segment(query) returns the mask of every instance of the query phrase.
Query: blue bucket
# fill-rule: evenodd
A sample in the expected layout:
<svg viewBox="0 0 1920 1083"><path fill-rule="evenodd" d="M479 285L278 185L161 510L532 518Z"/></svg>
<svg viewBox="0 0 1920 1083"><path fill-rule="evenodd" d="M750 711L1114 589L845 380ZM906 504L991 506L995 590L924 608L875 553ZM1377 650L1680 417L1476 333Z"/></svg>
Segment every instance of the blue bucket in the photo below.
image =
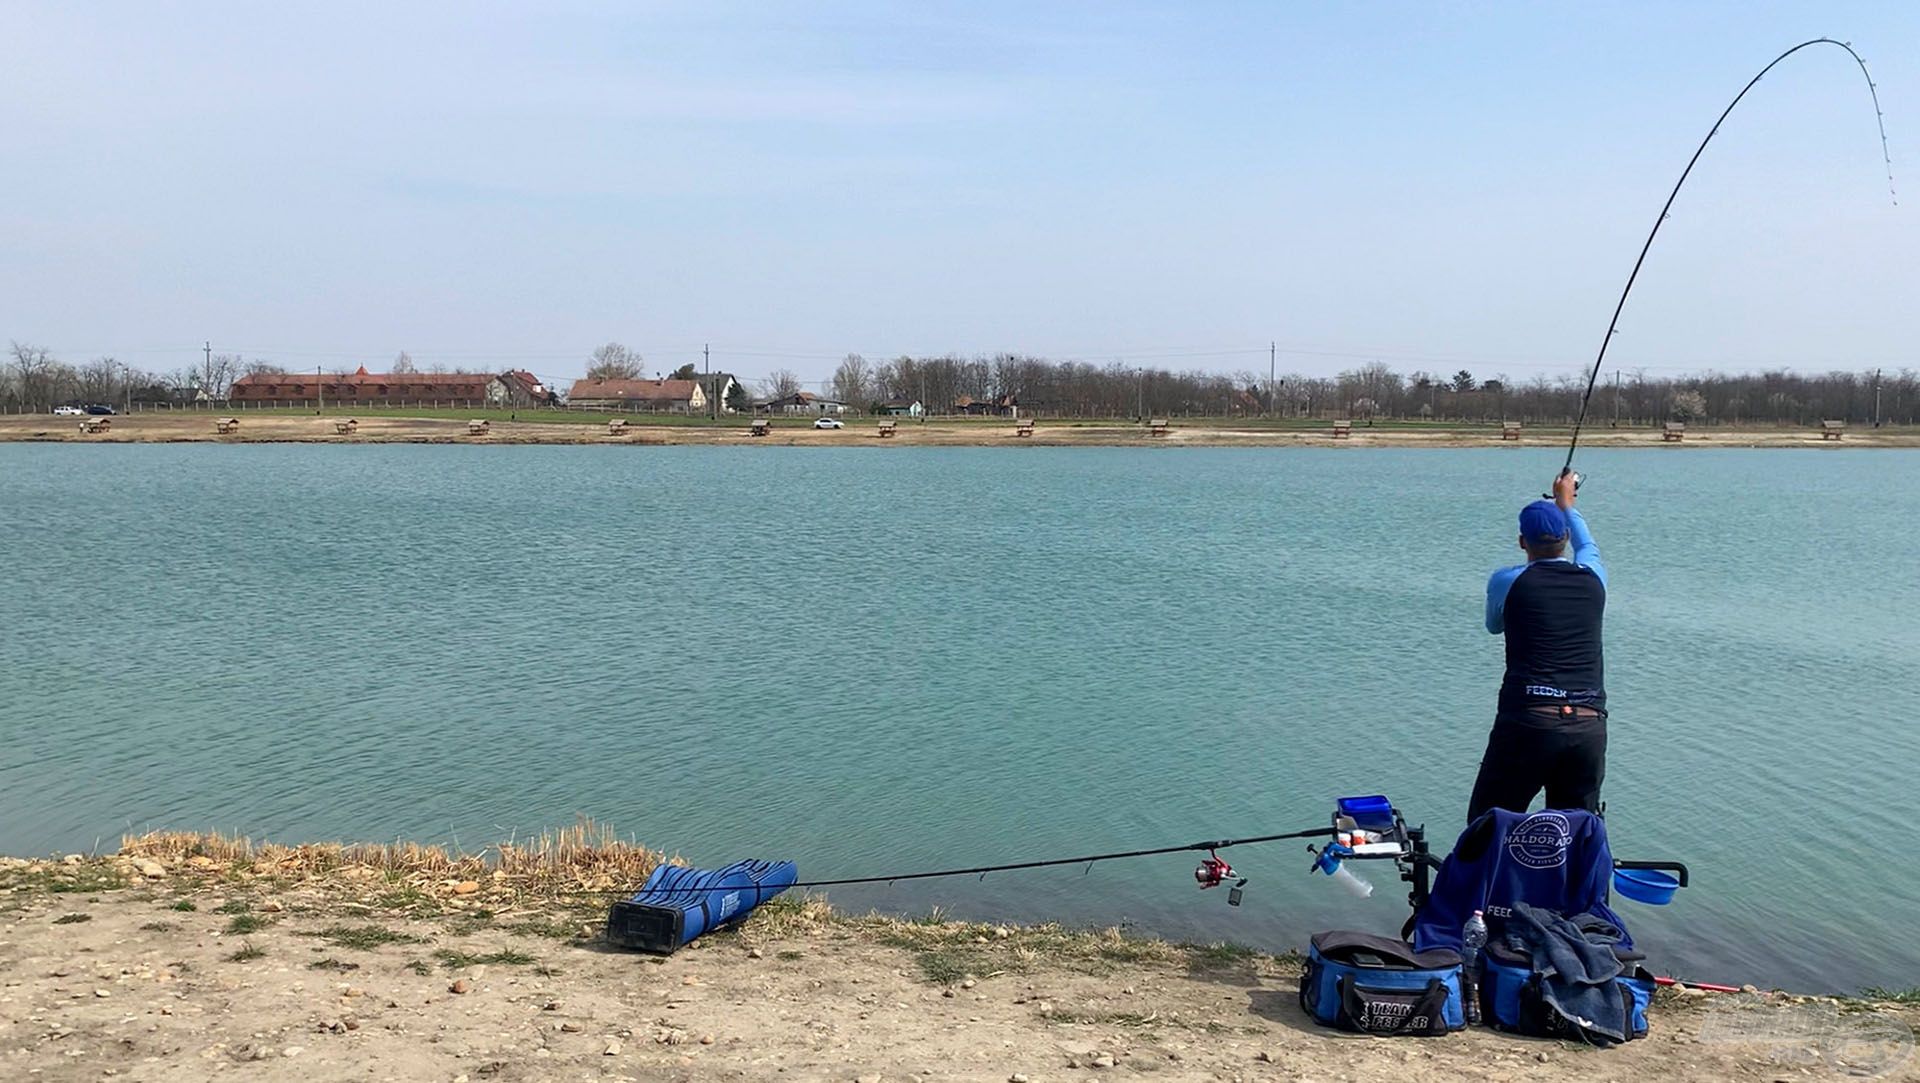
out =
<svg viewBox="0 0 1920 1083"><path fill-rule="evenodd" d="M1680 885L1678 879L1666 872L1656 870L1634 869L1615 869L1612 882L1616 891L1627 898L1651 905L1665 905L1670 902Z"/></svg>
<svg viewBox="0 0 1920 1083"><path fill-rule="evenodd" d="M1368 830L1387 832L1394 831L1394 816L1393 807L1389 799L1383 795L1367 795L1365 796L1344 797L1337 799L1337 812L1352 819L1357 827Z"/></svg>

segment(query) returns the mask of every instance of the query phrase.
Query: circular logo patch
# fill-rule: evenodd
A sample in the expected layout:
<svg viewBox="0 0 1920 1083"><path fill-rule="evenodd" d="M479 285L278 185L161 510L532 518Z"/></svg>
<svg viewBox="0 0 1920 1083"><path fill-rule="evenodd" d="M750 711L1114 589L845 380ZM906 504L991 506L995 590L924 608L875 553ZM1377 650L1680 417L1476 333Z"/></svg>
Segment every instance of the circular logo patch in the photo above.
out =
<svg viewBox="0 0 1920 1083"><path fill-rule="evenodd" d="M1571 840L1571 828L1568 818L1558 812L1544 811L1529 816L1510 832L1506 841L1507 850L1514 860L1529 868L1544 869L1565 865Z"/></svg>

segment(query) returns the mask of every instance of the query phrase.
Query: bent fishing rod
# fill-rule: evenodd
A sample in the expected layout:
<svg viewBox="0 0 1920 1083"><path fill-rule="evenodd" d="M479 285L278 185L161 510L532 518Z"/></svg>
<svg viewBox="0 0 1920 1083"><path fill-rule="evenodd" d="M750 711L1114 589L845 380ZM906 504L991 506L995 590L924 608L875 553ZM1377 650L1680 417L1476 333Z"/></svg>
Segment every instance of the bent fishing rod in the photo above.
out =
<svg viewBox="0 0 1920 1083"><path fill-rule="evenodd" d="M1781 53L1756 74L1728 104L1698 146L1670 192L1637 257L1616 305L1591 370L1560 477L1572 474L1572 463L1593 391L1609 345L1617 331L1619 319L1652 245L1694 167L1727 118L1750 90L1774 67L1801 50L1824 44L1842 48L1858 66L1867 82L1875 111L1886 169L1890 198L1898 206L1891 160L1877 88L1863 59L1848 42L1822 37L1803 42ZM1581 478L1574 474L1576 489Z"/></svg>

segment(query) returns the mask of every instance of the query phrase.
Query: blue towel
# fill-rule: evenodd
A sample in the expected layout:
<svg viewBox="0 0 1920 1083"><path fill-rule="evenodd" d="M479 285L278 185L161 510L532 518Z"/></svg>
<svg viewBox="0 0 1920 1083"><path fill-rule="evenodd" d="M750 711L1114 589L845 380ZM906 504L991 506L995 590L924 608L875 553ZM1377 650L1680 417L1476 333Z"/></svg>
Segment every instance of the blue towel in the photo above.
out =
<svg viewBox="0 0 1920 1083"><path fill-rule="evenodd" d="M1530 956L1534 974L1541 978L1543 993L1547 1003L1579 1032L1618 1042L1626 1042L1629 1023L1626 1006L1614 981L1625 969L1614 950L1624 933L1608 919L1585 912L1570 919L1556 912L1516 901L1506 926L1507 946Z"/></svg>

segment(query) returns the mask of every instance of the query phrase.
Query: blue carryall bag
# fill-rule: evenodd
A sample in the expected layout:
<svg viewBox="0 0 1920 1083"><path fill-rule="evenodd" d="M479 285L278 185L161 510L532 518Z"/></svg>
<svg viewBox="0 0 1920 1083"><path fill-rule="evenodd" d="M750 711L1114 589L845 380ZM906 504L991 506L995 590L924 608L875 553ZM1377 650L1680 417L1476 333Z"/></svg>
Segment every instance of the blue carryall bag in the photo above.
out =
<svg viewBox="0 0 1920 1083"><path fill-rule="evenodd" d="M1406 941L1351 931L1329 931L1313 935L1299 994L1303 1010L1318 1023L1346 1030L1382 1036L1441 1036L1466 1026L1462 1006L1461 957L1449 948L1415 952Z"/></svg>
<svg viewBox="0 0 1920 1083"><path fill-rule="evenodd" d="M667 865L657 867L636 895L613 904L606 925L607 941L625 947L658 954L670 954L704 933L744 920L754 908L778 895L798 880L794 862L747 860L714 871Z"/></svg>
<svg viewBox="0 0 1920 1083"><path fill-rule="evenodd" d="M1484 1021L1497 1029L1530 1036L1584 1041L1590 1044L1611 1044L1610 1040L1586 1030L1554 1008L1543 993L1541 978L1534 974L1531 956L1501 943L1489 943L1482 954L1482 971L1476 982ZM1628 1027L1626 1040L1646 1037L1649 1030L1647 1011L1656 989L1655 977L1637 962L1644 956L1636 951L1616 951L1625 968L1612 982L1622 1000Z"/></svg>

